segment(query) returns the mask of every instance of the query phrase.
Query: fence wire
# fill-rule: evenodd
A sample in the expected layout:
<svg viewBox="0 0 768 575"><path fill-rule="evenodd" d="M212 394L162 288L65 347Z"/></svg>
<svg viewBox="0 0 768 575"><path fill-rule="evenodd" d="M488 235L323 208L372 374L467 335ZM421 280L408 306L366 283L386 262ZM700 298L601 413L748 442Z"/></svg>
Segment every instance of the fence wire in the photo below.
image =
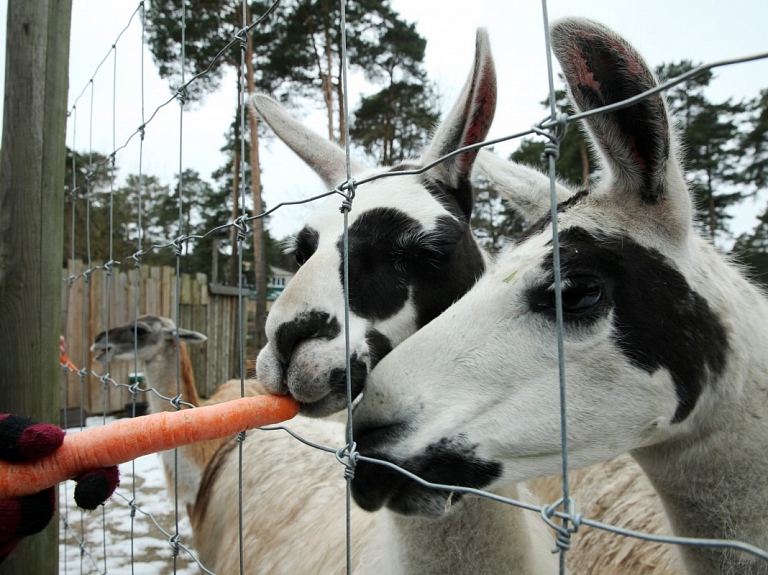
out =
<svg viewBox="0 0 768 575"><path fill-rule="evenodd" d="M245 394L245 330L243 324L243 243L249 230L248 224L289 206L311 203L333 195L340 195L343 226L347 414L348 430L346 446L326 446L313 443L283 425L265 427L261 430L287 432L303 444L335 454L343 468L347 487L347 573L351 573L352 526L350 520L350 486L356 460L391 468L427 488L475 495L537 513L555 531L561 574L565 569L565 555L572 533L583 525L634 538L679 545L736 549L768 560L768 551L736 541L661 536L622 529L582 516L569 496L565 395L566 381L563 354L561 293L555 188L556 164L560 144L569 125L588 117L621 109L679 84L707 70L768 57L768 52L705 64L623 102L568 116L556 107L546 0L541 1L547 52L550 116L526 130L458 149L418 169L376 174L356 181L351 175L348 105L345 0L340 0L341 18L342 73L345 119L346 180L327 192L301 200L282 202L262 213L247 215L245 193L241 193L240 215L200 235L185 234L183 211L183 126L187 90L191 84L209 74L232 46L239 42L241 54L238 105L240 109L240 182L244 188L246 171L245 160L246 90L244 84L247 48L251 31L271 16L281 0L276 0L265 13L250 22L248 0L242 0L242 28L224 45L205 70L185 80L186 2L182 0L181 86L145 118L144 62L146 39L146 2L139 3L67 113L71 119L72 189L66 191L72 205L70 254L73 261L76 255L75 243L78 182L77 150L78 104L90 91L90 116L88 124L88 172L85 179L86 270L63 278L68 303L75 281L88 285L93 274L105 273L108 293L113 268L132 264L138 286L143 257L151 252L169 249L175 253L176 289L174 316L179 338L181 265L188 244L228 229L236 233L238 249L238 340L241 395ZM562 438L563 497L552 504L537 506L476 489L429 482L389 462L369 458L357 453L352 432L352 398L350 370L348 236L348 218L357 188L379 179L421 174L458 154L536 133L550 140L545 152L551 183L551 218L553 229ZM179 102L178 234L164 243L144 247L142 222L144 141L147 126L174 100ZM141 123L122 145L116 145L116 95L118 46L138 15L140 23L141 61ZM113 252L113 201L116 158L138 136L139 185L136 209L137 234L136 251L116 258ZM177 573L179 550L186 552L202 573L212 573L181 538L178 493L178 454L176 460L173 533L161 526L155 517L138 503L135 461L131 463L131 499L118 492L109 505L124 505L130 515L131 573L136 560L134 547L137 514L148 519L172 549L173 572ZM176 409L195 406L181 399L181 357L176 352L176 397L167 397L154 388L143 387L140 381L119 382L110 377L108 362L104 373L62 365L63 396L68 399L69 375L78 377L80 388L80 427L84 422L83 404L87 376L95 377L107 388L128 389L134 416L139 395L152 393ZM112 127L112 151L99 163L93 163L93 102L95 81L111 54L113 58ZM91 259L90 214L94 177L110 167L110 237L108 261L96 265ZM105 523L99 552L86 541L83 511L73 520L67 504L60 515L64 538L72 540L79 550L81 574L89 569L106 574L108 549ZM239 533L240 573L247 572L243 554L243 450L244 434L238 435L239 479ZM83 289L82 313L83 339L88 332L89 289ZM88 342L82 340L81 366L89 366ZM134 318L139 318L139 289L134 290ZM134 374L139 371L138 342L134 340ZM107 296L105 314L107 332L110 327L110 302ZM105 399L101 419L105 424L108 413ZM66 552L62 561L65 574L69 573ZM68 327L69 304L64 309L65 323ZM70 495L64 484L64 499ZM102 523L107 521L102 507Z"/></svg>

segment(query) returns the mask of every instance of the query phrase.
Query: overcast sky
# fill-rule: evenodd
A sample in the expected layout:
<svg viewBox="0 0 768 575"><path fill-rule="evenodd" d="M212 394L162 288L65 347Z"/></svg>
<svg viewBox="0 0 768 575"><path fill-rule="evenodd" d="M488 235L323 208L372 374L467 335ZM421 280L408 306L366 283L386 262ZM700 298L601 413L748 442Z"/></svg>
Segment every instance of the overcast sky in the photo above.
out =
<svg viewBox="0 0 768 575"><path fill-rule="evenodd" d="M490 137L495 138L527 129L546 115L539 103L546 95L547 83L541 3L535 0L416 0L391 0L394 7L407 20L416 22L419 33L427 39L426 68L431 79L437 82L444 110L450 107L466 77L472 61L475 30L480 25L488 28L499 77L499 104ZM646 0L642 2L623 2L615 0L549 0L549 20L576 15L598 19L628 38L652 65L687 59L697 62L708 62L768 51L768 3L764 0ZM73 0L71 46L69 108L85 89L68 124L67 144L82 152L91 148L104 154L123 144L141 123L141 33L137 16L117 44L117 72L113 80L115 61L111 52L94 79L92 111L89 80L138 5L134 0ZM183 115L183 139L179 135L179 106L174 102L160 110L147 126L144 147L143 173L159 176L164 183L171 183L181 163L207 178L225 161L219 151L224 142L224 133L233 116L237 98L234 73L225 77L220 89ZM262 150L265 201L271 206L285 200L294 200L324 191L322 184L290 151L274 140ZM719 69L708 96L713 100L751 98L768 85L768 60ZM146 119L171 95L167 85L157 74L148 51L144 50L144 106ZM271 218L270 229L279 238L295 231L308 207L285 208ZM121 176L137 172L139 154L138 137L116 156ZM303 117L307 124L324 134L324 116L318 109L308 109ZM350 104L353 109L361 93L374 91L353 75L350 85ZM750 227L749 213L760 213L764 204L748 204L739 220L739 228ZM501 153L510 153L518 143L509 143L496 148ZM113 136L113 82L117 87ZM3 20L7 11L7 0L0 0ZM0 47L5 48L5 26L3 22Z"/></svg>

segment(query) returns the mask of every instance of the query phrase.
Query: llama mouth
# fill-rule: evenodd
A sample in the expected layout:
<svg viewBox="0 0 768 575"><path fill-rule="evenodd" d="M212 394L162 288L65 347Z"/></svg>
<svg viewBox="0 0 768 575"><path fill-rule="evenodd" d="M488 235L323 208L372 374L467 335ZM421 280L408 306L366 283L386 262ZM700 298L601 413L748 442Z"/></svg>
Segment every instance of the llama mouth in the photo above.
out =
<svg viewBox="0 0 768 575"><path fill-rule="evenodd" d="M421 454L400 462L377 451L365 452L364 445L369 439L375 443L402 431L403 425L380 427L362 436L363 455L398 466L430 484L440 485L440 488L426 485L391 467L366 460L358 462L352 484L352 495L359 506L368 511L375 511L384 506L399 514L435 517L442 515L461 499L462 493L450 490L450 486L467 487L479 489L487 486L501 475L502 466L499 462L478 458L473 449L459 445L454 441L445 440L431 445Z"/></svg>
<svg viewBox="0 0 768 575"><path fill-rule="evenodd" d="M300 403L300 410L302 414L311 417L321 417L332 414L347 408L348 404L346 370L342 368L334 368L331 372L327 382L328 393L318 399L307 400L296 393L295 386L288 385L289 389L293 387L290 394ZM363 391L368 373L367 365L353 357L350 365L351 369L351 395L353 404L359 401Z"/></svg>
<svg viewBox="0 0 768 575"><path fill-rule="evenodd" d="M367 511L376 511L385 506L390 510L401 515L410 516L441 517L462 499L463 492L452 490L450 486L472 487L479 488L490 483L493 479L469 481L469 485L451 478L457 471L457 467L447 461L444 468L439 469L434 465L419 470L407 462L397 463L389 461L393 464L423 480L426 484L420 482L393 468L369 461L360 461L357 465L352 486L352 494L357 504ZM387 461L384 457L374 455L369 458L381 461ZM476 473L464 467L464 473Z"/></svg>
<svg viewBox="0 0 768 575"><path fill-rule="evenodd" d="M91 352L102 351L95 358L94 357L95 361L104 362L108 361L111 357L111 354L114 348L113 346L98 342L91 345L90 350Z"/></svg>

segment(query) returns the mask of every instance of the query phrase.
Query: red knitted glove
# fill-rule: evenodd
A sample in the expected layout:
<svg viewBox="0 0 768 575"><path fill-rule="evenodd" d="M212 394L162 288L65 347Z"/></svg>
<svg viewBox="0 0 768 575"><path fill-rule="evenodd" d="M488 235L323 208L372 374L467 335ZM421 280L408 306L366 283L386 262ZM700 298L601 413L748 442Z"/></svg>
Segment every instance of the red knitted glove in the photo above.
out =
<svg viewBox="0 0 768 575"><path fill-rule="evenodd" d="M50 521L55 510L55 489L51 487L33 495L16 499L0 499L0 564L9 555L22 538L36 533L44 529ZM26 417L10 414L0 414L0 459L16 462L38 459L50 454L62 445L65 434L61 428L51 424L37 423ZM77 483L74 495L77 505L84 509L93 510L110 497L119 483L118 468L114 466L88 472L74 479Z"/></svg>

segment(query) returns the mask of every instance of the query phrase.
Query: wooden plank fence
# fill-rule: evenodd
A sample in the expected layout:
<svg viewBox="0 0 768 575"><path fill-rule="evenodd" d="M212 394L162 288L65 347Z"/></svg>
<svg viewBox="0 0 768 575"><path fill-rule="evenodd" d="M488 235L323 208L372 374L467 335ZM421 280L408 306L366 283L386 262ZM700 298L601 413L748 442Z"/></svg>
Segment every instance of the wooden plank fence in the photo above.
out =
<svg viewBox="0 0 768 575"><path fill-rule="evenodd" d="M138 315L153 314L176 318L176 271L170 267L113 268L111 273L101 269L93 271L87 278L80 277L86 268L81 260L72 260L63 272L63 278L76 278L62 283L62 306L61 333L66 336L68 356L78 368L84 366L98 374L106 374L106 366L94 361L89 348L95 337L108 326L114 327L129 322L134 318L135 294L138 289ZM237 315L238 301L236 289L209 285L205 274L181 274L178 326L207 334L208 342L188 346L200 396L208 397L220 383L239 376L239 347ZM127 388L103 384L98 377L87 375L82 387L79 374L69 373L62 387L62 409L67 408L70 417L82 407L88 414L123 412L126 404L131 402L131 395ZM134 362L110 362L110 378L119 383L128 383L128 374L135 370ZM143 371L143 362L139 362L138 371ZM136 401L146 401L140 393Z"/></svg>

